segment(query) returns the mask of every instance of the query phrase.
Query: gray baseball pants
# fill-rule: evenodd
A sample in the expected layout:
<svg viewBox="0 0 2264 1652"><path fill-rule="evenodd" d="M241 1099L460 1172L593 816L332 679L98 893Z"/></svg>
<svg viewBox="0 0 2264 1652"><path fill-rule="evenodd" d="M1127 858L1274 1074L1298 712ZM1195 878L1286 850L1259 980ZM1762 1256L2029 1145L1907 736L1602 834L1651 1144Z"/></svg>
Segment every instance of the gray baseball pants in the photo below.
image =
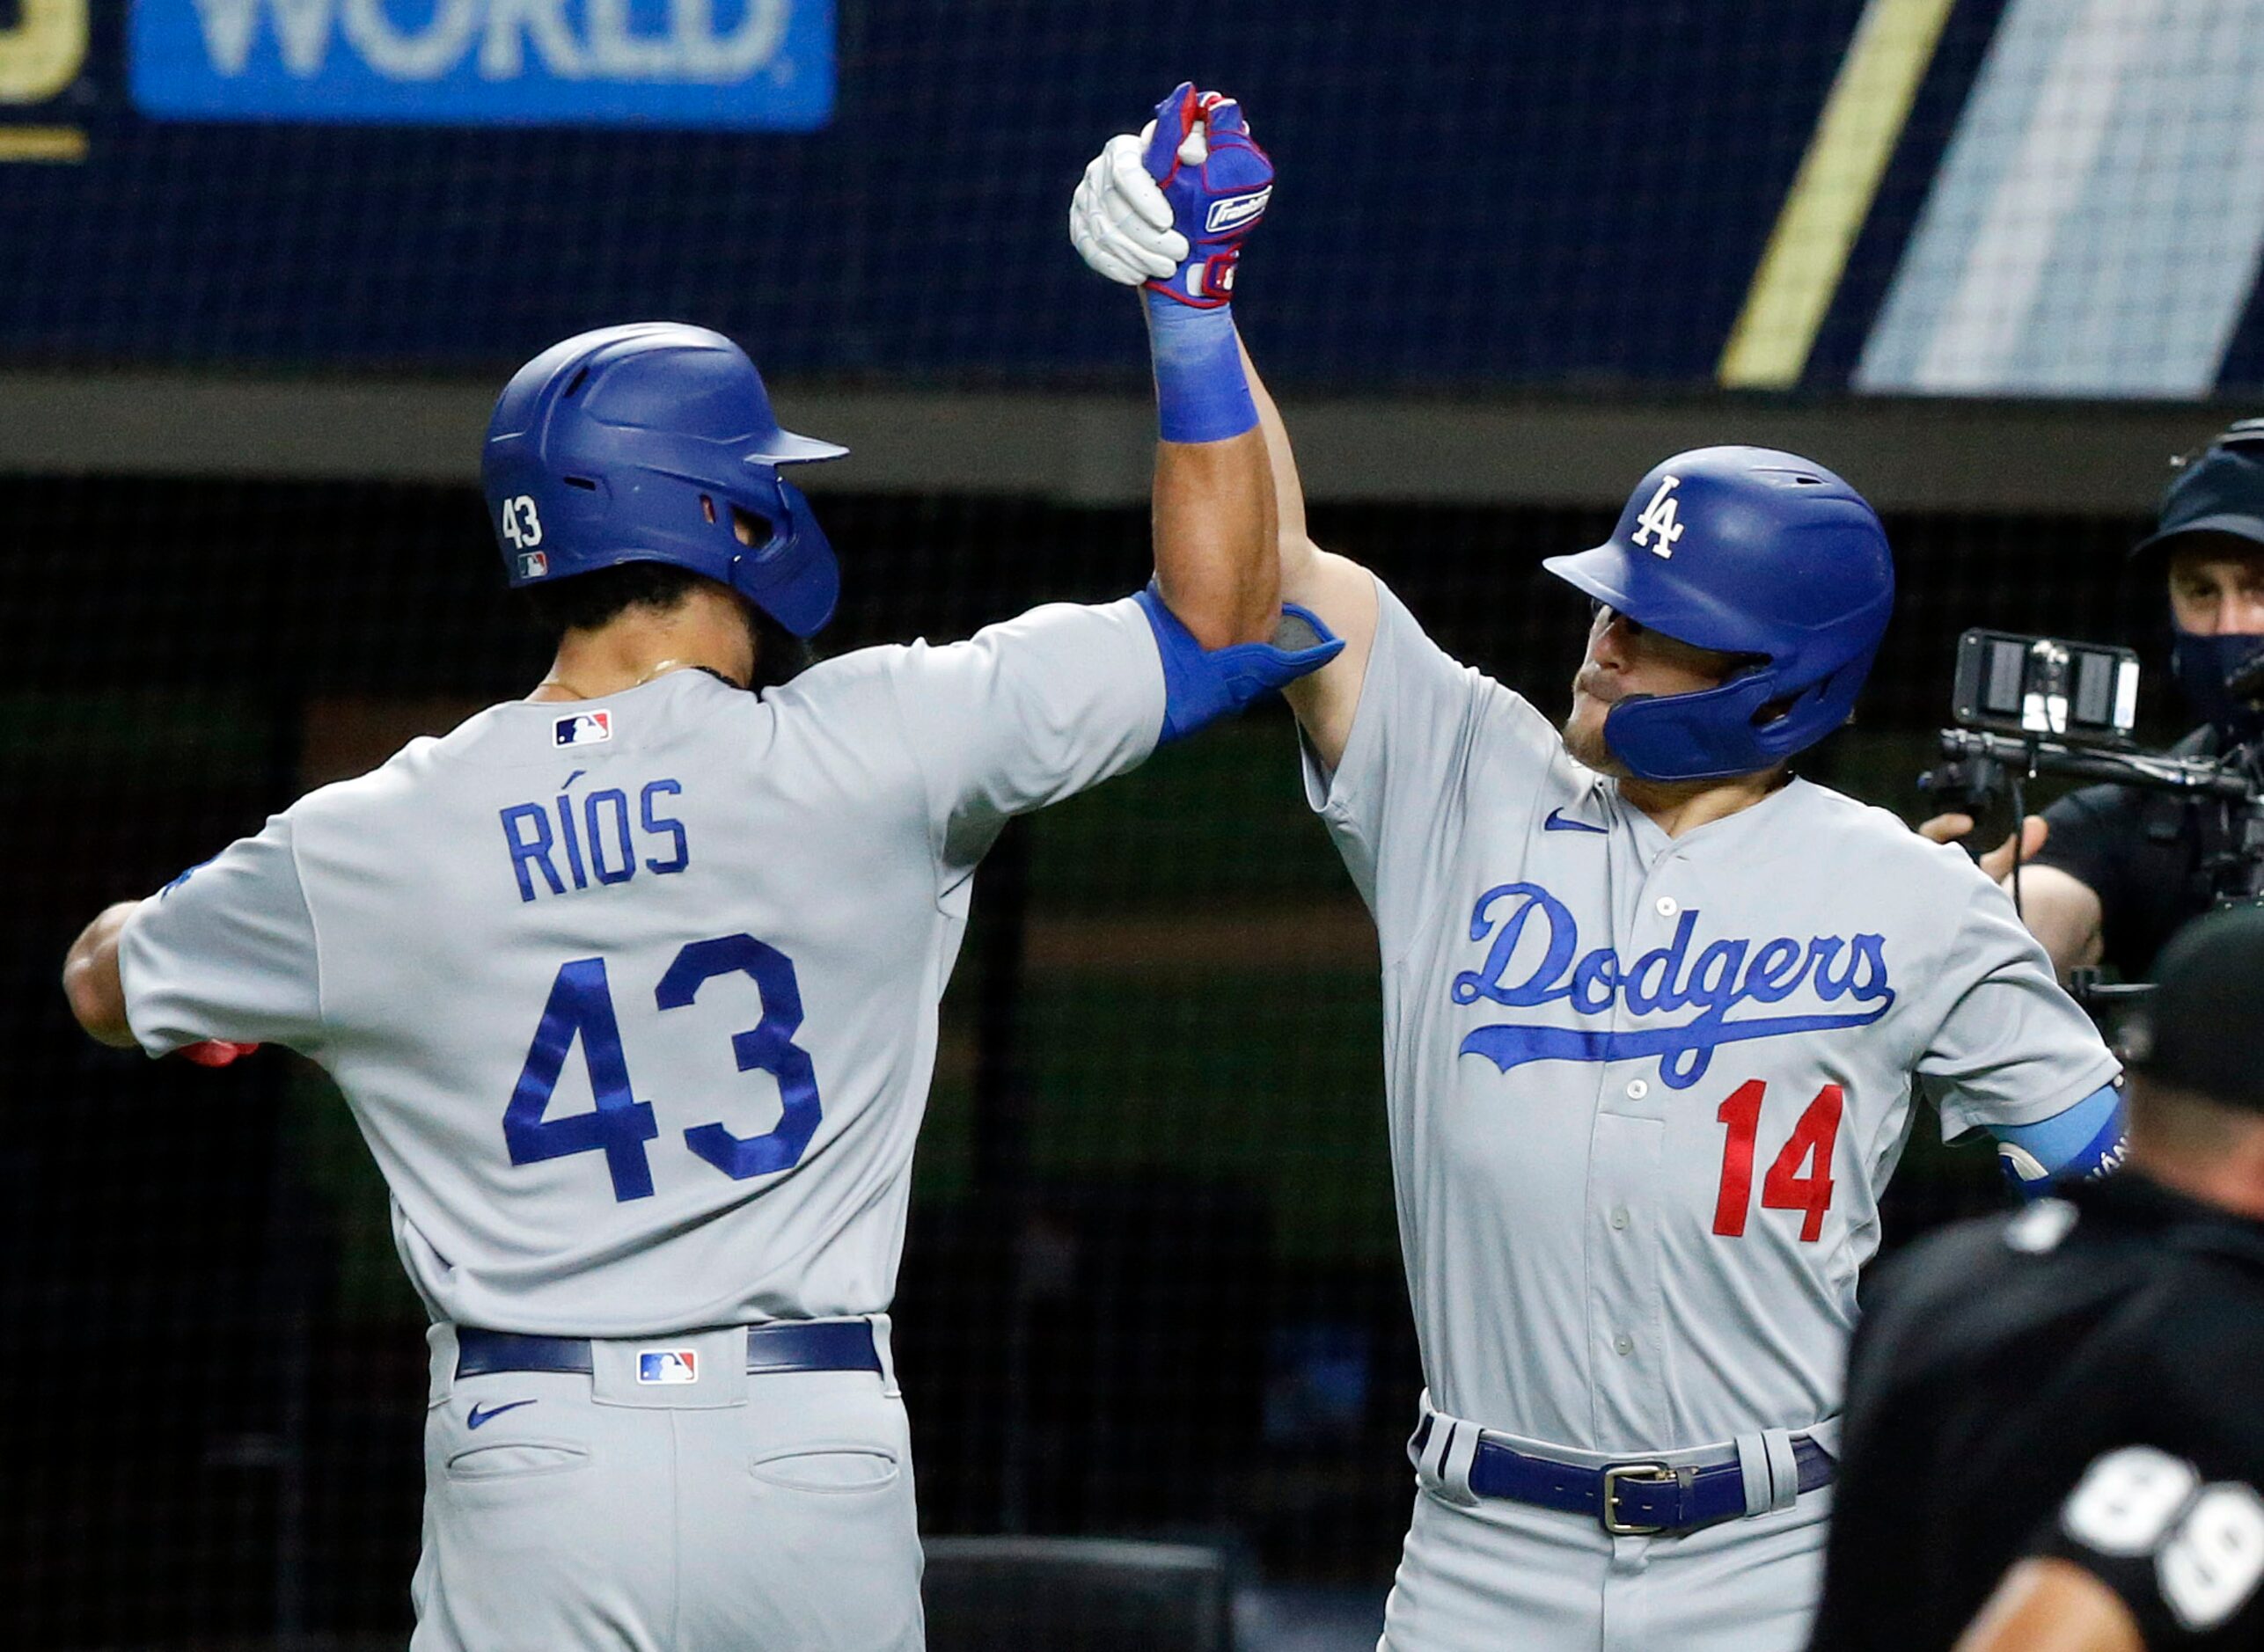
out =
<svg viewBox="0 0 2264 1652"><path fill-rule="evenodd" d="M890 1371L747 1373L744 1330L593 1344L593 1372L499 1371L458 1378L454 1327L433 1327L422 1551L413 1584L415 1652L920 1652L920 1546L906 1419ZM662 1344L696 1356L674 1362L670 1382L639 1381L638 1353Z"/></svg>

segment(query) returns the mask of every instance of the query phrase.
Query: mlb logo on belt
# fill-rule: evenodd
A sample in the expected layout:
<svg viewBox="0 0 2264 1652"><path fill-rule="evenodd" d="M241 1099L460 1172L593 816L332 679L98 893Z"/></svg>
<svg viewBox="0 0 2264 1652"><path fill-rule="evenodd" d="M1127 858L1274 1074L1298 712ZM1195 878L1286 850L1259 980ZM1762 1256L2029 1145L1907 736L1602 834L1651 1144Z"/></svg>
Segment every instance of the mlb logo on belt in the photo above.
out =
<svg viewBox="0 0 2264 1652"><path fill-rule="evenodd" d="M690 1349L639 1349L637 1381L641 1385L675 1385L692 1384L697 1381L697 1351Z"/></svg>
<svg viewBox="0 0 2264 1652"><path fill-rule="evenodd" d="M612 735L610 710L602 709L558 719L554 726L554 746L561 748L589 745L610 741Z"/></svg>

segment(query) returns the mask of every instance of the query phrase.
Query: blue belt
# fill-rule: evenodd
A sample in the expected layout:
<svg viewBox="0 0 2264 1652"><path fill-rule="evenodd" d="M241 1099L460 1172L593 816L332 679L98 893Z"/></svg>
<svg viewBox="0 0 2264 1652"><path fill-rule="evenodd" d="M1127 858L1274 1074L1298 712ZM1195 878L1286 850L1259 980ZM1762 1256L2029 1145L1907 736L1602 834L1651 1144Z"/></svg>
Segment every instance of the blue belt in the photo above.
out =
<svg viewBox="0 0 2264 1652"><path fill-rule="evenodd" d="M869 1320L774 1322L747 1327L747 1371L751 1374L862 1371L878 1374L883 1371ZM593 1359L590 1341L458 1327L458 1378L502 1372L592 1373ZM668 1343L670 1337L633 1339L657 1345Z"/></svg>
<svg viewBox="0 0 2264 1652"><path fill-rule="evenodd" d="M1594 1517L1612 1535L1680 1534L1757 1512L1748 1507L1743 1468L1736 1462L1701 1467L1638 1460L1592 1467L1528 1454L1480 1436L1468 1480L1472 1493ZM1831 1483L1835 1471L1832 1456L1806 1435L1792 1438L1799 1494L1806 1494ZM1410 1444L1412 1452L1422 1452L1436 1419L1425 1414Z"/></svg>

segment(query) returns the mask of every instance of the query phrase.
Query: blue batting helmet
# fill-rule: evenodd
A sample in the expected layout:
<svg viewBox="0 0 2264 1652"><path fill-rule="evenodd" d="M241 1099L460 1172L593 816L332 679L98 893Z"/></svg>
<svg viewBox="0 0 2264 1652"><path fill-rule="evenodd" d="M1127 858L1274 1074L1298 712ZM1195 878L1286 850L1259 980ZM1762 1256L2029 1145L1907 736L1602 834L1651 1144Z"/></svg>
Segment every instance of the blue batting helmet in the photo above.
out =
<svg viewBox="0 0 2264 1652"><path fill-rule="evenodd" d="M755 365L739 347L717 333L682 324L641 323L584 333L552 347L518 370L499 398L482 452L483 487L511 586L521 587L634 561L682 567L729 586L798 637L814 635L832 617L839 579L832 550L802 494L780 477L780 465L841 457L846 449L781 430ZM734 529L733 506L768 530L752 546L741 543Z"/></svg>
<svg viewBox="0 0 2264 1652"><path fill-rule="evenodd" d="M1607 543L1580 553L1548 559L1543 566L1593 598L1645 626L1696 647L1750 657L1716 688L1674 696L1631 696L1611 706L1603 728L1608 747L1635 775L1655 781L1716 778L1766 769L1814 743L1845 722L1881 640L1894 600L1893 567L1884 530L1868 503L1838 475L1787 452L1729 445L1683 452L1653 469L1635 489Z"/></svg>

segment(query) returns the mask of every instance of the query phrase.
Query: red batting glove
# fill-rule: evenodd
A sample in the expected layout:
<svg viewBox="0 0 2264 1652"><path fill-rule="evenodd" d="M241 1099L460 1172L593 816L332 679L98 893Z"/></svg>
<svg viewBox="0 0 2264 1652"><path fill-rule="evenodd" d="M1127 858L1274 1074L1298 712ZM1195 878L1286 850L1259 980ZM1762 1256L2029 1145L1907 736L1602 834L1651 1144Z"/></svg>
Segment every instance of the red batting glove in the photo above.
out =
<svg viewBox="0 0 2264 1652"><path fill-rule="evenodd" d="M184 1058L196 1064L209 1068L223 1068L260 1049L258 1042L241 1043L221 1041L202 1041L182 1047L178 1053Z"/></svg>

